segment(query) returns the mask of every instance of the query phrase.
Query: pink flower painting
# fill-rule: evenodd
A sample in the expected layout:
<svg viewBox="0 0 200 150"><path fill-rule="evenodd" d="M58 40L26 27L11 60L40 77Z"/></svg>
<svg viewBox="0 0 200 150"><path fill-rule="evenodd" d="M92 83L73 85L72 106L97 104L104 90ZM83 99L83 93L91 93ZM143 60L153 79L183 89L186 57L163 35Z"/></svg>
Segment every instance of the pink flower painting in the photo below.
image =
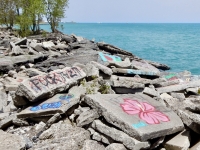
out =
<svg viewBox="0 0 200 150"><path fill-rule="evenodd" d="M138 114L139 118L149 124L160 124L160 121L165 122L166 122L170 121L169 117L162 113L158 111L156 111L155 107L145 102L138 102L137 100L127 99L129 98L125 99L124 98L124 103L120 105L124 112L130 115L133 115Z"/></svg>

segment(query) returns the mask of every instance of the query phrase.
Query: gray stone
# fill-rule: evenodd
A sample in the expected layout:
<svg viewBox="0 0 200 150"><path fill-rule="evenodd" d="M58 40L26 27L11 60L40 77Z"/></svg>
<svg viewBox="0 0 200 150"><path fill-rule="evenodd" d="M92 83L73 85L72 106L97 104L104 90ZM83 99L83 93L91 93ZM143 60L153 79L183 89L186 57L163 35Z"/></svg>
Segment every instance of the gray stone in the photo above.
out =
<svg viewBox="0 0 200 150"><path fill-rule="evenodd" d="M173 97L166 93L162 93L160 96L161 99L163 100L168 99L172 99Z"/></svg>
<svg viewBox="0 0 200 150"><path fill-rule="evenodd" d="M113 143L111 144L108 146L107 146L105 150L128 150L123 146L125 145L117 143Z"/></svg>
<svg viewBox="0 0 200 150"><path fill-rule="evenodd" d="M80 68L76 67L69 68L67 67L61 70L57 70L53 71L48 74L43 75L39 75L23 81L19 86L17 91L16 94L20 96L24 96L30 101L36 101L43 98L47 98L52 96L59 92L65 91L66 90L72 85L76 84L77 82L78 81L86 76L86 75Z"/></svg>
<svg viewBox="0 0 200 150"><path fill-rule="evenodd" d="M30 125L29 124L27 121L16 118L17 119L13 119L12 122L13 124L19 127L26 126Z"/></svg>
<svg viewBox="0 0 200 150"><path fill-rule="evenodd" d="M45 48L49 48L53 46L55 46L55 44L53 42L49 41L45 42L42 42L42 46Z"/></svg>
<svg viewBox="0 0 200 150"><path fill-rule="evenodd" d="M159 85L160 83L168 81L164 78L157 78L153 80L151 80L151 84L155 85Z"/></svg>
<svg viewBox="0 0 200 150"><path fill-rule="evenodd" d="M129 135L139 140L144 141L158 137L167 135L175 133L179 131L183 130L183 124L180 118L171 110L167 108L162 104L146 95L142 94L126 94L122 95L114 94L102 94L100 95L85 95L84 101L90 106L98 111L98 114L102 115L106 120L108 122L112 124L122 130ZM157 113L163 117L156 117L156 113ZM134 111L129 111L131 107ZM149 111L149 114L146 114L146 111ZM146 118L146 115L151 116Z"/></svg>
<svg viewBox="0 0 200 150"><path fill-rule="evenodd" d="M160 95L156 90L151 88L145 87L144 91L143 92L143 93L148 95L152 97L160 97Z"/></svg>
<svg viewBox="0 0 200 150"><path fill-rule="evenodd" d="M3 107L7 106L7 95L4 90L0 90L0 112L4 111L3 110Z"/></svg>
<svg viewBox="0 0 200 150"><path fill-rule="evenodd" d="M101 144L96 141L92 140L86 140L84 143L82 150L105 150L105 147Z"/></svg>
<svg viewBox="0 0 200 150"><path fill-rule="evenodd" d="M92 61L91 62L92 66L93 65L106 74L111 76L113 73L112 69L109 68L99 63Z"/></svg>
<svg viewBox="0 0 200 150"><path fill-rule="evenodd" d="M13 102L15 106L24 106L28 104L28 102L24 97L16 95L15 92L16 91L10 91L10 94L12 98Z"/></svg>
<svg viewBox="0 0 200 150"><path fill-rule="evenodd" d="M85 140L89 140L90 139L90 135L88 131L87 131L82 128L77 127L73 127L72 125L66 123L66 122L61 121L59 122L54 124L47 130L42 133L39 138L40 140L40 142L36 144L38 145L33 146L33 149L47 149L58 150L56 149L65 150L67 149L72 150L79 150L83 147Z"/></svg>
<svg viewBox="0 0 200 150"><path fill-rule="evenodd" d="M22 111L18 114L17 113L18 118L31 118L41 116L49 116L53 115L57 113L63 114L67 112L70 108L77 104L78 104L80 97L72 94L58 94L53 97L42 102L43 103L34 104L34 105L29 107Z"/></svg>
<svg viewBox="0 0 200 150"><path fill-rule="evenodd" d="M80 114L81 115L77 118L76 123L77 121L77 126L80 127L87 125L91 123L100 116L98 114L95 110L89 110L87 111L86 111Z"/></svg>
<svg viewBox="0 0 200 150"><path fill-rule="evenodd" d="M159 86L164 87L172 85L175 85L180 83L180 80L178 79L174 80L173 80L159 83Z"/></svg>
<svg viewBox="0 0 200 150"><path fill-rule="evenodd" d="M121 87L133 89L144 89L145 85L140 83L134 82L133 80L129 80L126 78L114 76L111 77L112 85L114 87Z"/></svg>
<svg viewBox="0 0 200 150"><path fill-rule="evenodd" d="M8 117L9 115L9 113L0 113L0 121L3 120L3 119Z"/></svg>
<svg viewBox="0 0 200 150"><path fill-rule="evenodd" d="M145 61L141 62L133 60L132 63L132 68L143 71L149 72L153 72L157 74L161 73L160 72L159 70Z"/></svg>
<svg viewBox="0 0 200 150"><path fill-rule="evenodd" d="M176 85L172 85L170 86L157 88L157 91L161 93L170 92L179 91L187 89L187 88L198 87L200 86L200 80L195 81L185 82L184 83Z"/></svg>
<svg viewBox="0 0 200 150"><path fill-rule="evenodd" d="M93 65L89 63L87 64L86 65L84 70L86 73L88 78L89 77L99 77L99 69Z"/></svg>
<svg viewBox="0 0 200 150"><path fill-rule="evenodd" d="M23 137L8 133L4 132L5 131L0 130L0 141L2 141L0 145L0 149L3 150L21 150L25 149L26 145L26 143L24 139L23 138Z"/></svg>
<svg viewBox="0 0 200 150"><path fill-rule="evenodd" d="M180 133L174 137L164 143L164 147L167 149L172 150L188 150L188 149L190 146L190 131L188 131L184 130L184 131Z"/></svg>
<svg viewBox="0 0 200 150"><path fill-rule="evenodd" d="M108 126L104 124L99 120L95 120L92 124L92 127L96 130L110 137L114 140L124 144L127 148L136 150L140 150L142 148L148 148L150 146L148 142L140 142L133 138L129 136L123 132L116 129Z"/></svg>
<svg viewBox="0 0 200 150"><path fill-rule="evenodd" d="M96 132L95 131L92 135L92 139L97 141L100 142L104 143L104 144L108 145L114 142L114 140L108 136L107 135Z"/></svg>
<svg viewBox="0 0 200 150"><path fill-rule="evenodd" d="M184 100L185 99L185 95L182 93L177 93L173 92L169 94L174 98L176 98L180 100Z"/></svg>
<svg viewBox="0 0 200 150"><path fill-rule="evenodd" d="M200 115L196 113L194 113L187 109L187 106L183 105L184 104L183 102L173 98L174 99L165 99L165 101L170 108L174 110L181 119L185 125L187 125L190 129L199 134L200 134L200 129L199 131L200 125Z"/></svg>
<svg viewBox="0 0 200 150"><path fill-rule="evenodd" d="M12 125L12 121L17 118L15 114L14 114L12 115L11 115L7 117L0 121L0 129L5 129L11 125Z"/></svg>

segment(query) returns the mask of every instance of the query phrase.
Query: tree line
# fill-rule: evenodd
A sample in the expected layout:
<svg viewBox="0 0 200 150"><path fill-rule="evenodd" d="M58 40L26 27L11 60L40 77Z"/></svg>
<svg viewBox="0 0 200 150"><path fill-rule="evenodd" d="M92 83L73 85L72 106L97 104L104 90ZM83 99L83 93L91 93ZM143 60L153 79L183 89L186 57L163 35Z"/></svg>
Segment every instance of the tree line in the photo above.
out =
<svg viewBox="0 0 200 150"><path fill-rule="evenodd" d="M65 9L68 5L68 0L0 0L0 23L1 25L5 25L8 29L12 29L14 25L18 25L19 27L19 31L20 35L25 36L29 34L38 34L40 31L40 27L39 25L41 21L45 18L46 18L47 22L50 24L52 32L56 32L59 25L60 20L64 17L65 13Z"/></svg>

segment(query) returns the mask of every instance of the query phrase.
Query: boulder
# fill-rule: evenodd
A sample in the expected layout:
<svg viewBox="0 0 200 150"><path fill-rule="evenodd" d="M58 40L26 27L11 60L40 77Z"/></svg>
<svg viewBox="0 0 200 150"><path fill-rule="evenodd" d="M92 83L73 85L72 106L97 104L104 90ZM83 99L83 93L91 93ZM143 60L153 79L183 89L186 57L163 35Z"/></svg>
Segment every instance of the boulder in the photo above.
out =
<svg viewBox="0 0 200 150"><path fill-rule="evenodd" d="M108 122L117 127L132 137L136 138L137 140L146 141L146 140L175 133L179 131L183 130L184 126L180 118L171 110L167 108L162 104L146 95L142 94L126 94L122 95L116 94L103 94L99 95L86 95L84 99L85 103L86 103L93 108L97 110L99 115L103 116L106 120ZM146 113L147 110L150 113Z"/></svg>
<svg viewBox="0 0 200 150"><path fill-rule="evenodd" d="M16 93L17 95L26 97L29 101L36 101L42 98L47 98L52 96L59 92L65 91L66 90L72 85L76 84L79 80L84 78L86 75L84 71L78 67L71 67L73 68L66 67L66 68L58 70L53 71L48 74L39 75L25 80L20 84Z"/></svg>

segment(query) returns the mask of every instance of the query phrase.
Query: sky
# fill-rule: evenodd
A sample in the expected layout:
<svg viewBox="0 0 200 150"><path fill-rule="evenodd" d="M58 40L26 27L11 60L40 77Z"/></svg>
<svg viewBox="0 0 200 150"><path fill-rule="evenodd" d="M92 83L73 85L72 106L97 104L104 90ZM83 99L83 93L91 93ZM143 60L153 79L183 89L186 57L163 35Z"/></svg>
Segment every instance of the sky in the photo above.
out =
<svg viewBox="0 0 200 150"><path fill-rule="evenodd" d="M63 20L68 22L72 21L76 22L93 23L99 22L104 23L200 23L200 0L69 0L68 8L66 8L66 14Z"/></svg>

